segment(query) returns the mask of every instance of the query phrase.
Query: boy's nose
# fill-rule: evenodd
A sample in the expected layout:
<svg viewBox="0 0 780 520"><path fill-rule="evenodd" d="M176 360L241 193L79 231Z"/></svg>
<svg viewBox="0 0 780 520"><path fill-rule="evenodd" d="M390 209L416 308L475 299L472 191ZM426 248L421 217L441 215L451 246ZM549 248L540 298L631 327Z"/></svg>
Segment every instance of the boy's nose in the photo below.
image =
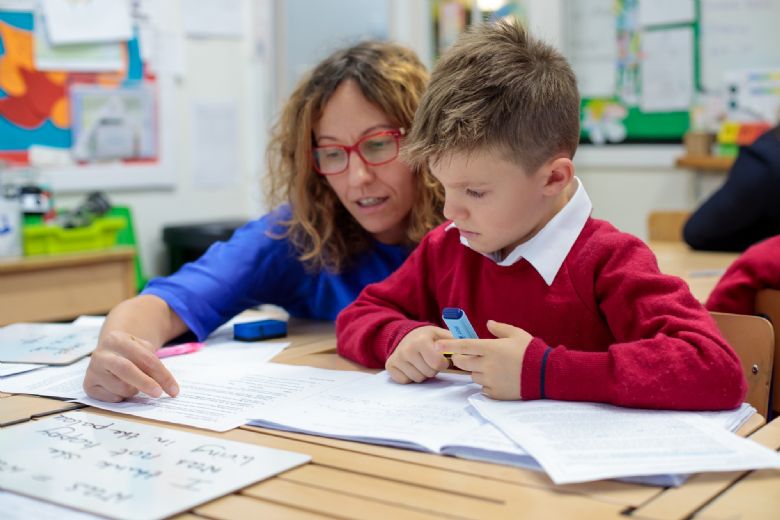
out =
<svg viewBox="0 0 780 520"><path fill-rule="evenodd" d="M356 151L350 153L348 171L350 185L358 186L372 182L374 178L374 174Z"/></svg>
<svg viewBox="0 0 780 520"><path fill-rule="evenodd" d="M454 221L458 219L463 216L463 211L462 207L454 203L449 197L445 197L445 201L443 210L443 214L445 219Z"/></svg>

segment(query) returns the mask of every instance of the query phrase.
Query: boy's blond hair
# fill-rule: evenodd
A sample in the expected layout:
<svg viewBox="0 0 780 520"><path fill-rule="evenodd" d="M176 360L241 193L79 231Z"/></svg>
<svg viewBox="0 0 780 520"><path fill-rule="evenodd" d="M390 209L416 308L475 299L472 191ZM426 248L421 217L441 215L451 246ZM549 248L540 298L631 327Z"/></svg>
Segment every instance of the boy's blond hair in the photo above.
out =
<svg viewBox="0 0 780 520"><path fill-rule="evenodd" d="M474 26L460 37L435 66L428 88L421 101L404 152L405 160L416 165L428 165L451 153L468 153L480 150L491 150L522 167L530 174L551 158L560 154L573 158L579 139L579 111L580 101L574 73L564 57L551 46L532 37L523 27L516 23L499 22Z"/></svg>
<svg viewBox="0 0 780 520"><path fill-rule="evenodd" d="M408 130L429 77L427 70L413 51L392 42L367 41L335 52L320 63L300 81L284 107L280 117L273 128L268 150L269 174L267 181L267 195L272 204L290 202L292 218L282 224L287 228L285 234L294 245L300 259L312 272L324 269L339 273L355 257L371 247L372 236L350 215L324 177L314 171L312 160L313 128L336 89L347 80L354 81L367 99L385 113L394 125ZM442 220L443 192L425 165L416 169L416 195L407 224L405 243L413 245Z"/></svg>

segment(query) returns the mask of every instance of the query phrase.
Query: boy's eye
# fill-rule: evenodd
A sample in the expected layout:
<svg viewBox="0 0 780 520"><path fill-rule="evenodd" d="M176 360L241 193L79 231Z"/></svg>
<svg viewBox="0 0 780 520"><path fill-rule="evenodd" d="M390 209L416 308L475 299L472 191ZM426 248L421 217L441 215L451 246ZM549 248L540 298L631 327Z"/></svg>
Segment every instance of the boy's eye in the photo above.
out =
<svg viewBox="0 0 780 520"><path fill-rule="evenodd" d="M474 198L482 198L485 194L487 192L482 191L478 191L470 189L466 189L465 191L468 196Z"/></svg>

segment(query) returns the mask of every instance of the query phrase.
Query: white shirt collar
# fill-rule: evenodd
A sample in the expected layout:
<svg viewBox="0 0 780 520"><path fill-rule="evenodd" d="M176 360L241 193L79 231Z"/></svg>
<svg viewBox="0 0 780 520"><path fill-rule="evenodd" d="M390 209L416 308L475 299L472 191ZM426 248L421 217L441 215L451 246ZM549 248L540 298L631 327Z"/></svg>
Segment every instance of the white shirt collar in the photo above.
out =
<svg viewBox="0 0 780 520"><path fill-rule="evenodd" d="M496 253L482 254L502 266L510 266L525 258L535 269L549 286L553 281L565 259L590 216L592 209L592 204L579 178L575 177L577 187L573 196L561 210L532 238L524 243L519 245L501 261ZM463 245L471 248L466 238L461 235L460 240ZM456 228L453 222L445 230Z"/></svg>

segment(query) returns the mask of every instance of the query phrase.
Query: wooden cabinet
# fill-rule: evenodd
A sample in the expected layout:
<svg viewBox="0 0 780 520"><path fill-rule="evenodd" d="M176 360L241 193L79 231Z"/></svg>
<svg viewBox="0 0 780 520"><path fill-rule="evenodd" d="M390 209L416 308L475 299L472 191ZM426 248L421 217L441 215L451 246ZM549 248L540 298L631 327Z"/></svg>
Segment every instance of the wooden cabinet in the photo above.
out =
<svg viewBox="0 0 780 520"><path fill-rule="evenodd" d="M134 247L119 247L107 250L58 255L0 259L0 326L22 321L43 321L68 320L83 314L104 314L120 301L135 295Z"/></svg>

